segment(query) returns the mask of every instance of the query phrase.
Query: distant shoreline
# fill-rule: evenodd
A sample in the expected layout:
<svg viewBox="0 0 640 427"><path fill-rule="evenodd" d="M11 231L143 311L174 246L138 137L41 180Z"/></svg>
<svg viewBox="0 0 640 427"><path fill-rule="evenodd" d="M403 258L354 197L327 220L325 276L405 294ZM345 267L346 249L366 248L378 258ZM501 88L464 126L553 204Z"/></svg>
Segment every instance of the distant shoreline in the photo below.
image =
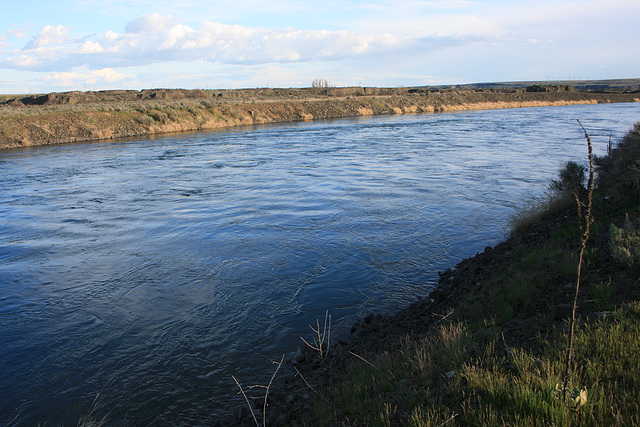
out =
<svg viewBox="0 0 640 427"><path fill-rule="evenodd" d="M592 91L576 90L573 86L559 85L535 85L524 88L511 86L483 88L476 85L471 88L462 87L438 88L423 87L411 88L328 88L204 90L159 89L138 91L71 92L24 96L3 96L0 100L0 149L60 144L85 141L95 141L176 132L210 130L244 125L306 121L319 119L413 113L426 113L465 110L630 102L640 102L639 90L616 89Z"/></svg>

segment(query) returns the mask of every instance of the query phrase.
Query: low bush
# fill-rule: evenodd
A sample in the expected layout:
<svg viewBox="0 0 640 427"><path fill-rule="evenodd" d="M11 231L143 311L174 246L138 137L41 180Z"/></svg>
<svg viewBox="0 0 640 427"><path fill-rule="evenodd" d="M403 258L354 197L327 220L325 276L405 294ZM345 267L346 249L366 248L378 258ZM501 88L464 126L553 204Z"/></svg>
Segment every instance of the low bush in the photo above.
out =
<svg viewBox="0 0 640 427"><path fill-rule="evenodd" d="M612 255L615 260L626 264L630 266L640 266L640 231L636 223L627 216L621 228L620 228L611 223L609 231L609 242Z"/></svg>
<svg viewBox="0 0 640 427"><path fill-rule="evenodd" d="M609 153L605 156L595 158L596 167L598 172L598 187L609 196L636 197L640 196L640 122L637 122L631 131L627 133L615 147L609 149Z"/></svg>
<svg viewBox="0 0 640 427"><path fill-rule="evenodd" d="M550 188L555 191L557 191L568 197L575 197L576 195L582 200L586 192L585 182L587 169L586 166L577 163L573 161L569 161L564 164L559 173L559 180L551 180Z"/></svg>

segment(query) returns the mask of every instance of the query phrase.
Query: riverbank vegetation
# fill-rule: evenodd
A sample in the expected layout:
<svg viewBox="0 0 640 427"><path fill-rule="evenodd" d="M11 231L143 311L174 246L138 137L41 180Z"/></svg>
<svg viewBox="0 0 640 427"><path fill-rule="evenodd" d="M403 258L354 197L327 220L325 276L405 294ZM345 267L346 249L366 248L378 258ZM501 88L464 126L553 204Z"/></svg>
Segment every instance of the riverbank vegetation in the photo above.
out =
<svg viewBox="0 0 640 427"><path fill-rule="evenodd" d="M596 181L593 196L593 219L578 273L581 247L580 213L585 214L588 167L570 162L561 169L558 180L551 183L549 197L518 216L510 239L442 273L439 288L428 297L390 318L369 318L360 326L354 327L351 342L336 345L320 359L300 364L284 404L280 405L278 423L294 425L391 425L436 426L447 425L512 426L640 425L640 122L604 156L595 158ZM565 384L567 354L569 350L572 313L577 275L580 279L572 354L572 368Z"/></svg>

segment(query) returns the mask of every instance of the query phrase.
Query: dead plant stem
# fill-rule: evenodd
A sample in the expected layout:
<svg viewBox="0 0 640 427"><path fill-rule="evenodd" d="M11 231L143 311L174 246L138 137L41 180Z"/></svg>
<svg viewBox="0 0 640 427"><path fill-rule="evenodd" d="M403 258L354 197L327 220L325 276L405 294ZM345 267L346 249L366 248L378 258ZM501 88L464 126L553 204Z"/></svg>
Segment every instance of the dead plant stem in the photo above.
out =
<svg viewBox="0 0 640 427"><path fill-rule="evenodd" d="M255 423L257 427L259 424L256 417L251 405L242 387L236 378L232 374L232 377L238 386L248 406Z"/></svg>
<svg viewBox="0 0 640 427"><path fill-rule="evenodd" d="M570 377L572 370L573 349L574 335L578 298L581 280L581 274L584 252L586 248L586 244L589 238L590 227L593 222L592 209L592 204L594 184L594 174L592 144L588 133L580 121L578 122L582 128L587 139L589 166L589 174L587 190L586 211L582 215L582 203L577 193L573 193L578 206L578 212L580 224L580 229L582 233L580 240L581 245L579 255L575 292L570 323L569 344L566 356L565 373L563 388L563 400L566 401L567 389L568 391Z"/></svg>
<svg viewBox="0 0 640 427"><path fill-rule="evenodd" d="M330 405L331 405L334 410L336 409L335 405L319 392L312 386L309 383L306 379L295 366L293 366L294 370L295 370L297 375L301 378L308 388L316 394L322 399Z"/></svg>
<svg viewBox="0 0 640 427"><path fill-rule="evenodd" d="M275 377L277 373L282 365L284 361L284 356L283 354L279 362L274 362L277 366L267 386L256 385L249 387L250 389L257 388L264 388L266 389L264 397L263 412L263 419L262 425L266 427L266 411L269 391ZM232 374L232 377L238 386L241 392L244 397L256 425L259 426L260 424L257 419L248 398L245 393L242 387L236 378Z"/></svg>
<svg viewBox="0 0 640 427"><path fill-rule="evenodd" d="M327 309L325 315L324 324L323 328L320 327L319 320L316 319L317 325L316 329L310 326L311 330L317 335L314 338L314 346L301 337L302 341L309 347L314 350L318 352L318 355L321 361L325 361L324 360L328 353L330 345L331 323L331 314L330 316Z"/></svg>
<svg viewBox="0 0 640 427"><path fill-rule="evenodd" d="M264 399L263 414L263 426L267 426L266 419L266 411L269 391L275 377L281 366L284 361L284 354L283 354L279 362L277 362L277 367L272 376L266 388Z"/></svg>
<svg viewBox="0 0 640 427"><path fill-rule="evenodd" d="M388 380L393 381L393 379L386 373L367 360L363 357L351 351L349 351L350 354L365 362L367 364L375 369L387 378Z"/></svg>

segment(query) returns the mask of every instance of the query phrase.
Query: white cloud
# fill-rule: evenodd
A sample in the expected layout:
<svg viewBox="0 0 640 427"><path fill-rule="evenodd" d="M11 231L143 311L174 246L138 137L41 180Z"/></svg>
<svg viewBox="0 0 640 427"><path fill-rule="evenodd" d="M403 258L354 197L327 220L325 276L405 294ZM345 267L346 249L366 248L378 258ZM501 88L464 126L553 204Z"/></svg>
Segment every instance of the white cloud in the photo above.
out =
<svg viewBox="0 0 640 427"><path fill-rule="evenodd" d="M104 52L104 48L99 44L101 43L91 41L87 41L82 44L82 45L78 51L79 53L88 54L95 54Z"/></svg>
<svg viewBox="0 0 640 427"><path fill-rule="evenodd" d="M19 39L26 38L27 36L27 31L24 29L13 29L8 31L8 34L14 36L14 37Z"/></svg>
<svg viewBox="0 0 640 427"><path fill-rule="evenodd" d="M21 54L23 55L17 55L17 56L13 58L13 64L15 64L15 69L16 68L30 68L34 67L38 65L38 63L34 57L27 55ZM14 68L14 67L8 67L10 68Z"/></svg>
<svg viewBox="0 0 640 427"><path fill-rule="evenodd" d="M232 64L258 64L294 62L320 60L327 61L366 56L398 53L411 48L422 47L422 53L442 47L466 43L465 39L439 36L416 38L350 31L304 31L293 29L268 29L225 24L207 21L202 22L198 30L183 24L171 16L162 16L154 13L136 19L128 24L123 35L110 30L101 35L91 35L74 38L67 37L69 29L61 25L55 27L48 25L19 52L13 52L0 59L0 66L7 68L26 68L44 71L59 71L80 66L95 68L142 65L173 61L205 61Z"/></svg>
<svg viewBox="0 0 640 427"><path fill-rule="evenodd" d="M22 17L4 14L5 33L0 35L0 73L8 80L11 75L32 79L22 87L29 88L67 81L70 85L110 85L124 87L198 87L202 85L236 87L307 84L315 78L326 78L336 84L387 84L455 83L485 80L508 80L564 78L581 73L593 78L633 77L640 68L636 53L640 30L634 19L640 12L640 2L632 0L529 0L518 2L499 0L293 0L246 0L242 2L223 0L62 0L54 9L62 14L34 14L26 8L19 9ZM118 74L92 74L109 69Z"/></svg>
<svg viewBox="0 0 640 427"><path fill-rule="evenodd" d="M174 48L180 48L183 40L187 46L183 45L182 48L185 49L190 49L187 44L190 42L189 37L197 32L189 27L185 25L177 25L168 29L165 34L164 40L160 47L161 50L169 49Z"/></svg>
<svg viewBox="0 0 640 427"><path fill-rule="evenodd" d="M598 34L599 39L612 37L617 25L624 25L633 21L629 18L640 13L640 2L632 0L612 0L605 2L598 0L545 0L510 2L499 0L471 1L451 1L388 0L376 2L377 10L370 9L361 16L351 16L349 21L344 24L349 27L363 32L376 31L384 31L399 35L417 36L432 34L474 36L506 41L511 40L543 39L550 36L570 39L579 37L583 34Z"/></svg>
<svg viewBox="0 0 640 427"><path fill-rule="evenodd" d="M128 23L125 28L125 32L130 33L153 32L160 32L169 30L178 24L180 21L172 16L163 16L155 12L150 14L142 16Z"/></svg>
<svg viewBox="0 0 640 427"><path fill-rule="evenodd" d="M57 46L65 44L67 42L66 38L69 28L61 25L54 27L50 25L46 25L41 32L24 47L24 50L30 50L50 46Z"/></svg>
<svg viewBox="0 0 640 427"><path fill-rule="evenodd" d="M45 76L42 78L52 86L57 87L78 87L90 85L93 86L105 86L130 78L130 76L120 73L110 68L103 68L105 69L82 72L55 72Z"/></svg>
<svg viewBox="0 0 640 427"><path fill-rule="evenodd" d="M6 42L7 40L14 39L22 39L27 37L27 30L23 28L15 29L15 28L7 31L4 35L0 35L0 43Z"/></svg>
<svg viewBox="0 0 640 427"><path fill-rule="evenodd" d="M104 68L104 69L91 72L91 76L90 76L89 80L92 84L95 82L104 81L108 83L112 83L123 80L130 77L122 73L117 72L110 68Z"/></svg>

